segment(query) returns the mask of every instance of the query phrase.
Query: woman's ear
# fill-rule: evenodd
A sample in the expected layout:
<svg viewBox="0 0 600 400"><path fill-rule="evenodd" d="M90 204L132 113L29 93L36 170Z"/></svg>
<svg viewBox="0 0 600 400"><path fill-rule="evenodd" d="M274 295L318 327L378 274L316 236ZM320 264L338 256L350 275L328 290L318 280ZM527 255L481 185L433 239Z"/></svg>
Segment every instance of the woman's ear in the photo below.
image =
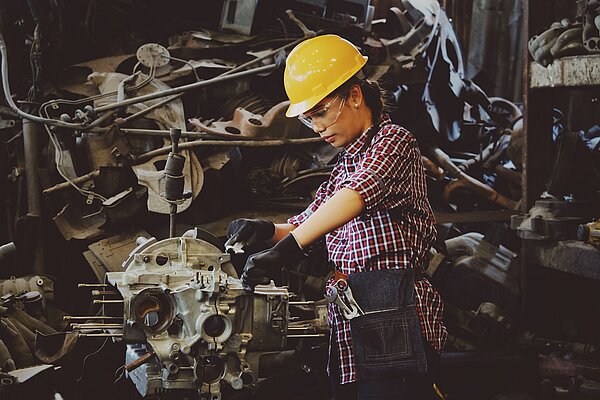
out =
<svg viewBox="0 0 600 400"><path fill-rule="evenodd" d="M352 107L359 108L361 104L363 99L361 87L357 85L353 85L350 89L349 97L350 103Z"/></svg>

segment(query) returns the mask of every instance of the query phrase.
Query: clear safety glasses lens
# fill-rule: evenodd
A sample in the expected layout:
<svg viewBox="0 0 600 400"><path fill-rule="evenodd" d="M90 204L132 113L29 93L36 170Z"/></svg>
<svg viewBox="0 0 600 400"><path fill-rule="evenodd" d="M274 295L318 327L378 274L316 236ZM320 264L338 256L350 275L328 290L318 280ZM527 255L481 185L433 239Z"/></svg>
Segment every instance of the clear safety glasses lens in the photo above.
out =
<svg viewBox="0 0 600 400"><path fill-rule="evenodd" d="M326 129L337 121L345 103L345 99L342 95L337 95L330 101L306 113L298 115L298 119L309 128L314 130L315 126L321 129Z"/></svg>

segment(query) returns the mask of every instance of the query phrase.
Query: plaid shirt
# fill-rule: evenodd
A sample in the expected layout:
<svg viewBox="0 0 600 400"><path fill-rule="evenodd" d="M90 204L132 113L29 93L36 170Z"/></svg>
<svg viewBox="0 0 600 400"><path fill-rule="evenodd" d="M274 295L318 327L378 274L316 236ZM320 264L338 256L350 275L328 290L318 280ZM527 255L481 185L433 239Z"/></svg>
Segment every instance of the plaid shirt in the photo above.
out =
<svg viewBox="0 0 600 400"><path fill-rule="evenodd" d="M377 270L389 268L410 268L421 267L427 252L434 241L436 233L433 214L428 201L425 175L417 142L408 131L392 123L388 116L382 116L379 129L368 144L368 132L364 133L342 150L330 178L319 187L314 200L304 212L289 219L288 223L299 226L339 189L348 188L357 191L365 201L366 209L362 214L339 228L327 234L325 238L329 258L340 272L347 274L368 270ZM443 303L439 294L427 280L415 281L415 303L424 338L438 351L442 350L448 333L442 321ZM330 304L328 315L330 329L330 346L337 344L342 385L357 380L352 347L349 321L343 317L337 306Z"/></svg>

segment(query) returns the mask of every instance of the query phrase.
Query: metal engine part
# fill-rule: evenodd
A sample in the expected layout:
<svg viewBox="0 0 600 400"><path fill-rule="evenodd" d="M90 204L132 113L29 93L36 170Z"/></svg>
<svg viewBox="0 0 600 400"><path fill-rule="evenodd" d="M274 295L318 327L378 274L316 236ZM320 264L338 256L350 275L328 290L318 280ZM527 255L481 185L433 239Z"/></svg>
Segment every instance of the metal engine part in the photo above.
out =
<svg viewBox="0 0 600 400"><path fill-rule="evenodd" d="M253 294L245 292L230 261L230 256L208 242L188 237L161 240L150 239L136 248L124 263L125 272L110 272L106 274L107 283L115 286L123 297L124 309L123 341L127 344L126 362L129 377L135 384L140 394L147 396L170 390L196 391L212 400L220 399L223 385L238 390L257 382L261 352L281 351L287 343L289 294L286 288L269 285L258 286ZM148 357L148 363L138 362L141 356Z"/></svg>
<svg viewBox="0 0 600 400"><path fill-rule="evenodd" d="M516 215L511 217L511 228L516 230L519 237L529 240L558 240L575 239L579 225L587 222L594 217L595 212L598 208L598 200L576 201L567 201L552 199L542 199L536 201L534 206L524 215Z"/></svg>

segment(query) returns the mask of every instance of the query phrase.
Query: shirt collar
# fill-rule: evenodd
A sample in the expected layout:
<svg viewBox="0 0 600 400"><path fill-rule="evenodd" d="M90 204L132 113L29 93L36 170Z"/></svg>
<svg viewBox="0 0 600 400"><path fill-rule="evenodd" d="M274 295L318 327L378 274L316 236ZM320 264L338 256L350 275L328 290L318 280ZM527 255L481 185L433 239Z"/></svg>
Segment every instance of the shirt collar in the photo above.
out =
<svg viewBox="0 0 600 400"><path fill-rule="evenodd" d="M381 116L378 127L372 127L368 129L352 142L342 149L342 155L347 156L353 156L359 153L366 143L370 137L372 141L373 135L368 134L372 128L376 129L384 125L389 124L392 122L389 115L385 114Z"/></svg>

